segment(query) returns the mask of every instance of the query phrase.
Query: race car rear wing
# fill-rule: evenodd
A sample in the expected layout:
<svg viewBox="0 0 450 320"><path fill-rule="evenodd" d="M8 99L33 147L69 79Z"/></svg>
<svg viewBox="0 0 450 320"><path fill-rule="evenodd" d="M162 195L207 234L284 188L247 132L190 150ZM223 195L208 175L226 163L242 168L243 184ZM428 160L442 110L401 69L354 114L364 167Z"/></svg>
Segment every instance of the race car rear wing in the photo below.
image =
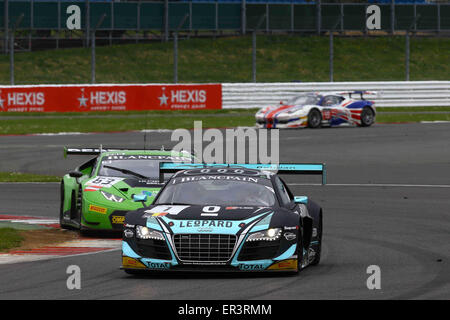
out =
<svg viewBox="0 0 450 320"><path fill-rule="evenodd" d="M373 95L378 96L378 92L374 91L367 91L358 90L354 91L346 91L340 92L337 94L345 95L349 95L350 98L352 98L352 95L355 94L359 94L361 99L361 100L365 100L364 95Z"/></svg>
<svg viewBox="0 0 450 320"><path fill-rule="evenodd" d="M326 185L326 167L325 163L295 164L284 163L280 164L212 164L196 163L188 164L182 163L160 162L160 183L164 182L164 173L175 173L182 170L187 170L209 168L232 168L241 169L243 168L248 169L268 171L275 171L279 174L287 174L310 175L322 175L322 185Z"/></svg>
<svg viewBox="0 0 450 320"><path fill-rule="evenodd" d="M120 149L122 148L116 148L112 149L108 148L101 148L103 147L97 148L72 148L64 147L64 158L66 158L68 154L69 155L98 155L103 152L116 151L127 150L132 150L130 149L126 148Z"/></svg>
<svg viewBox="0 0 450 320"><path fill-rule="evenodd" d="M153 150L158 151L164 151L164 146L160 149L146 149L118 148L104 148L101 146L98 148L72 148L64 147L64 158L66 158L68 154L69 155L98 155L103 152L128 151L149 151Z"/></svg>

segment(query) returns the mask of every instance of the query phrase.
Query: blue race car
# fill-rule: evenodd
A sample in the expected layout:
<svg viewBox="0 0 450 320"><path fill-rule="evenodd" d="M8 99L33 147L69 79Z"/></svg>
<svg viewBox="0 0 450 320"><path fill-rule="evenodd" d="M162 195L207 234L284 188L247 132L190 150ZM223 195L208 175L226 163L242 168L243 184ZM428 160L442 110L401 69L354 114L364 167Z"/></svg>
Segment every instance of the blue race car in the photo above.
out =
<svg viewBox="0 0 450 320"><path fill-rule="evenodd" d="M142 202L144 207L127 213L125 217L122 247L122 270L133 275L145 271L280 271L297 272L309 265L317 265L320 260L322 237L322 208L305 196L294 196L278 174L322 174L322 184L326 179L324 164L281 164L277 165L247 164L226 165L222 164L183 164L163 162L160 166L161 176L165 173L175 173L160 191L152 205L145 207L145 195L136 195L133 200Z"/></svg>

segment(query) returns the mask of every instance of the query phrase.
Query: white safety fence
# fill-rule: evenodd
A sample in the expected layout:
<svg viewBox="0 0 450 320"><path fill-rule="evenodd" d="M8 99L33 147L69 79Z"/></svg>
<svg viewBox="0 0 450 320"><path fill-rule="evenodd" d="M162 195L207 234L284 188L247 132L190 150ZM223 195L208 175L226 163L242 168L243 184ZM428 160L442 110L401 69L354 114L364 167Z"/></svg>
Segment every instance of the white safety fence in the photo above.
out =
<svg viewBox="0 0 450 320"><path fill-rule="evenodd" d="M237 108L258 108L269 105L274 105L279 103L304 92L318 92L360 90L375 91L379 92L377 96L368 96L367 100L375 100L376 106L389 107L409 107L432 106L450 106L450 81L386 81L382 82L329 82L287 83L222 83L222 100L224 109Z"/></svg>

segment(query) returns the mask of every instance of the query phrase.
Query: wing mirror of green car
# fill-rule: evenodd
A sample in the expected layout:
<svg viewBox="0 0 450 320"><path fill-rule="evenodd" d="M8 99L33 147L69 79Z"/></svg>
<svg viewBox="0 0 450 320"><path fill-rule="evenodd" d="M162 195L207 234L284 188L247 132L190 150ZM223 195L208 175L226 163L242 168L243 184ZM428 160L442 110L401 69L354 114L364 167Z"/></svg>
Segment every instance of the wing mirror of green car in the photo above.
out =
<svg viewBox="0 0 450 320"><path fill-rule="evenodd" d="M294 198L294 202L298 204L298 203L305 204L305 206L308 202L308 197L306 196L295 196Z"/></svg>
<svg viewBox="0 0 450 320"><path fill-rule="evenodd" d="M69 172L69 176L75 178L79 178L83 176L84 174L82 172L78 171L74 170L76 171L71 171Z"/></svg>
<svg viewBox="0 0 450 320"><path fill-rule="evenodd" d="M146 202L147 200L147 196L148 198L147 194L138 194L140 195L133 194L132 197L133 201L136 202Z"/></svg>

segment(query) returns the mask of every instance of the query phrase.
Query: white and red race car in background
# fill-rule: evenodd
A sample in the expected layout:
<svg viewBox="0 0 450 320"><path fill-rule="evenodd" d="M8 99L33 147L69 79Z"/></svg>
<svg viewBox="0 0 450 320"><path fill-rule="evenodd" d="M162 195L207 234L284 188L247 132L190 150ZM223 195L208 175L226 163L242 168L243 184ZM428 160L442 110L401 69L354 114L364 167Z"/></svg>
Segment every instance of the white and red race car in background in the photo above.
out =
<svg viewBox="0 0 450 320"><path fill-rule="evenodd" d="M377 95L377 92L361 91L346 91L344 92L319 92L305 93L297 96L291 99L286 103L280 102L280 105L274 106L269 106L261 109L255 114L256 122L256 126L260 128L295 128L304 127L317 128L321 126L337 126L345 124L355 125L363 127L367 127L371 125L375 122L376 111L374 101L365 100L363 95ZM359 99L352 98L355 95L359 95Z"/></svg>

